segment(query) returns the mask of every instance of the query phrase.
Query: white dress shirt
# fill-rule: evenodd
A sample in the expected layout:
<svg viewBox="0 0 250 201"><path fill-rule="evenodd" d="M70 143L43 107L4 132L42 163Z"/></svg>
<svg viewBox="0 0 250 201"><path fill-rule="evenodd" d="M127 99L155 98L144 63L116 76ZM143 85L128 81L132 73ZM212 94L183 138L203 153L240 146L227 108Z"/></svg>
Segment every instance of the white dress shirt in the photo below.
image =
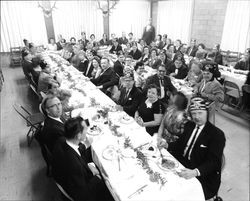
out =
<svg viewBox="0 0 250 201"><path fill-rule="evenodd" d="M205 125L206 124L199 126L199 130L198 131L195 140L194 138L194 142L189 152L189 153L186 153L192 141L192 139L193 139L198 126L196 125L187 143L186 147L184 151L184 155L183 153L184 157L186 154L188 154L188 158L190 161L190 155L191 157L192 150L195 144L197 139Z"/></svg>

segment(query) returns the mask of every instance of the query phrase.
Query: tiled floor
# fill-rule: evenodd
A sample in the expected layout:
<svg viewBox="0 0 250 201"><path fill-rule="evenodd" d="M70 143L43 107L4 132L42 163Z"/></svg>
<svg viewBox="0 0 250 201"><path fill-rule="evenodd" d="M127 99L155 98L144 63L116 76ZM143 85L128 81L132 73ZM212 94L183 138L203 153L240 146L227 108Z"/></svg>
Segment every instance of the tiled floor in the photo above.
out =
<svg viewBox="0 0 250 201"><path fill-rule="evenodd" d="M46 171L45 164L42 158L39 147L35 141L30 147L27 147L26 139L25 135L28 130L23 119L14 111L12 104L16 101L25 106L32 112L38 111L37 106L37 98L29 88L27 83L24 78L23 73L21 68L8 68L9 62L7 56L1 56L1 66L3 70L5 81L3 89L1 93L1 119L0 128L1 128L0 139L0 200L55 200L57 192L53 181L45 176ZM227 139L225 150L226 164L222 174L222 182L219 194L225 201L249 201L249 122L243 119L241 114L232 115L223 111L219 111L216 115L216 125L224 131Z"/></svg>

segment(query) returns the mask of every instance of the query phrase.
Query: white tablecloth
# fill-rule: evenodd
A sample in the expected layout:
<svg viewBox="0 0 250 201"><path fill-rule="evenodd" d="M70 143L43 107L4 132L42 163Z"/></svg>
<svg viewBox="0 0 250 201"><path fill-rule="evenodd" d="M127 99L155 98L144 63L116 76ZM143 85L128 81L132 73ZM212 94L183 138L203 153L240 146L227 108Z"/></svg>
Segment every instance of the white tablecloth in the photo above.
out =
<svg viewBox="0 0 250 201"><path fill-rule="evenodd" d="M232 68L224 66L219 65L219 67L221 74L222 77L226 79L224 80L230 81L238 85L238 86L241 92L241 89L245 82L247 77L246 74L247 76L247 71L235 70ZM244 74L238 74L240 73L246 73Z"/></svg>
<svg viewBox="0 0 250 201"><path fill-rule="evenodd" d="M88 118L90 122L90 126L97 125L101 130L101 134L95 136L87 134L89 139L92 142L93 160L99 167L107 185L115 199L116 200L153 200L178 201L188 200L193 201L204 200L204 194L200 182L195 178L188 180L179 177L175 172L184 167L165 150L161 152L165 156L167 156L174 160L178 166L174 171L163 171L157 164L160 159L160 155L159 150L155 149L154 156L148 154L148 164L152 170L159 173L167 182L163 185L150 181L150 176L140 165L132 148L124 148L125 137L129 138L134 149L135 148L149 142L151 146L156 146L156 140L149 135L144 128L140 126L132 119L125 123L122 118L127 115L123 112L114 110L115 103L97 88L89 81L79 71L69 64L59 56L54 54L48 55L45 51L42 56L51 67L53 73L57 73L62 79L61 88L70 90L72 93L70 100L70 104L77 105L84 102L84 108L74 109L70 115L75 116L80 115L84 118ZM119 137L113 135L106 120L101 118L97 121L94 119L99 109L105 107L109 107L111 112L108 113L108 121L119 126L118 131L123 136ZM112 146L120 156L120 169L118 163L118 158L111 160L104 159L104 151L108 146ZM143 186L143 192L132 195L136 191ZM93 103L93 99L101 106L92 107ZM130 150L130 157L125 153ZM62 67L58 67L58 63L61 64Z"/></svg>

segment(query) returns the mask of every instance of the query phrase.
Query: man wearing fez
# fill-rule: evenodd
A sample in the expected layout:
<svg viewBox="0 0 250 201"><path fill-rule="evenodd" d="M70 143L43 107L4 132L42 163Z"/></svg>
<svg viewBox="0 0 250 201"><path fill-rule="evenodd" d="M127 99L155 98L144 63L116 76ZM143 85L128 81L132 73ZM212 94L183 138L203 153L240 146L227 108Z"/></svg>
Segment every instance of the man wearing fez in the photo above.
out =
<svg viewBox="0 0 250 201"><path fill-rule="evenodd" d="M148 25L144 28L142 39L146 42L147 45L150 45L153 40L154 42L155 36L155 28L152 24L152 20L151 17L148 21Z"/></svg>
<svg viewBox="0 0 250 201"><path fill-rule="evenodd" d="M209 122L208 112L208 108L206 103L204 99L200 97L195 97L190 100L189 110L192 120L186 123L184 127L184 132L176 142L170 143L168 147L168 151L186 167L179 172L178 175L186 179L190 179L196 177L200 182L202 186L206 200L212 199L218 192L221 181L221 172L223 156L223 152L225 145L225 137L224 132Z"/></svg>

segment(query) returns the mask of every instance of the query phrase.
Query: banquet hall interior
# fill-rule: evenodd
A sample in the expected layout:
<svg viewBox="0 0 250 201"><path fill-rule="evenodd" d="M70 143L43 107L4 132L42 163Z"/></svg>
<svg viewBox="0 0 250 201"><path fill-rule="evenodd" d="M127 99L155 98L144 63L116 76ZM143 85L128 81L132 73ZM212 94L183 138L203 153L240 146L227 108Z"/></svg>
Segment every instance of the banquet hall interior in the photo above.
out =
<svg viewBox="0 0 250 201"><path fill-rule="evenodd" d="M72 183L65 187L53 176L62 171L75 173L70 163L61 163L60 168L56 170L56 145L52 144L52 139L47 145L44 138L48 118L61 123L64 130L60 137L69 146L71 124L79 115L88 129L85 134L84 128L78 135L85 135L84 142L88 141L91 145L90 155L94 163L96 174L87 163L93 177L100 179L113 200L218 200L218 196L225 201L249 201L249 185L250 83L250 0L81 0L8 1L2 0L1 5L0 78L0 200L81 200L76 195L77 184ZM169 149L180 141L186 132L188 122L195 122L191 105L207 113L206 121L214 128L208 131L209 136L224 135L224 144L220 149L217 143L219 138L214 138L206 145L201 144L198 155L204 157L206 162L211 164L203 170L209 172L214 166L213 158L219 156L221 181L213 197L208 197L200 178L209 179L210 175L204 176L199 163L192 167L195 173L190 180L180 173L185 166ZM180 120L170 111L179 93L188 103L178 114L182 115ZM186 146L190 146L190 154L195 152L198 140L192 142L191 137ZM191 102L196 96L206 103L206 109L197 103ZM164 157L174 164L170 169L162 166ZM60 116L51 117L53 109L62 110ZM59 127L53 127L54 131L48 130L52 136ZM52 105L52 100L58 100L59 103ZM170 130L178 127L178 133ZM155 96L155 100L150 103L150 98ZM82 158L82 152L76 151ZM64 162L68 158L63 154ZM211 74L212 78L206 79Z"/></svg>

